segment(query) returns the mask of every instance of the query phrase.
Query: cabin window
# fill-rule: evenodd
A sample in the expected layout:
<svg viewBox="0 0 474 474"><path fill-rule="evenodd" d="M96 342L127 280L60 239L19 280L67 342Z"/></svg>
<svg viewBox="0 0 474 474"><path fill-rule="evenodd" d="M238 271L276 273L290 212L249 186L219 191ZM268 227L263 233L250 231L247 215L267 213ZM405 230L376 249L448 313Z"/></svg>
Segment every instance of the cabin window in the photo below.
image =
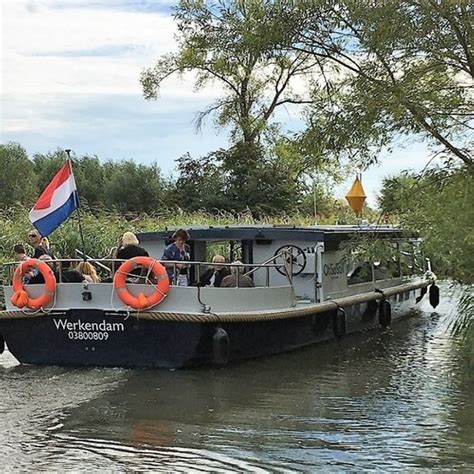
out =
<svg viewBox="0 0 474 474"><path fill-rule="evenodd" d="M347 285L353 285L362 283L373 282L372 269L372 265L368 262L364 262L362 263L354 263L349 265L350 270L347 274Z"/></svg>
<svg viewBox="0 0 474 474"><path fill-rule="evenodd" d="M373 263L374 269L374 278L376 281L388 279L396 278L400 277L400 267L399 246L397 242L391 242L392 250L391 255L388 255L387 257Z"/></svg>
<svg viewBox="0 0 474 474"><path fill-rule="evenodd" d="M396 278L400 276L400 272L398 259L394 260L395 259L389 259L387 260L382 260L374 263L374 277L376 281L381 280L387 279Z"/></svg>

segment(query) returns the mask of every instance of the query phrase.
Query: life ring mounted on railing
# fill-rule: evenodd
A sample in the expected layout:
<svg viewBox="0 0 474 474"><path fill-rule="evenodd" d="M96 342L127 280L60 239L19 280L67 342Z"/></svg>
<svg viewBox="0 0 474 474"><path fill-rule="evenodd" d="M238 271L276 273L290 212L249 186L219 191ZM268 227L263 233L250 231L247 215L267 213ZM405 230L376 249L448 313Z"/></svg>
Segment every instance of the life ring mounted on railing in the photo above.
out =
<svg viewBox="0 0 474 474"><path fill-rule="evenodd" d="M11 299L12 304L19 308L27 307L30 309L39 309L48 305L52 300L55 294L56 288L56 278L51 268L43 261L31 258L24 261L17 267L13 277L13 295ZM35 298L30 297L24 287L23 282L23 277L33 268L37 269L42 275L44 279L45 290L39 297Z"/></svg>
<svg viewBox="0 0 474 474"><path fill-rule="evenodd" d="M168 275L165 267L158 261L150 257L135 257L123 262L115 274L113 284L119 298L123 303L132 308L141 310L150 308L157 305L162 302L167 295L169 291L170 284ZM142 292L137 296L133 295L127 288L127 277L131 272L139 266L147 268L154 276L157 282L152 285L156 289L151 295L146 295Z"/></svg>

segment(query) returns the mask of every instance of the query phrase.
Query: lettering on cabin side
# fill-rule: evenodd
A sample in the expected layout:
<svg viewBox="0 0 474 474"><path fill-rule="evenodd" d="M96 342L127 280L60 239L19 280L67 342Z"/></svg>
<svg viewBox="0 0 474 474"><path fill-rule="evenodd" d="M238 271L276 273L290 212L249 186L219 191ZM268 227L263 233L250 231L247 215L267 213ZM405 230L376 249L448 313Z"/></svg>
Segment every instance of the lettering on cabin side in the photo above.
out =
<svg viewBox="0 0 474 474"><path fill-rule="evenodd" d="M328 276L332 279L334 279L338 278L343 274L345 274L345 264L344 259L342 259L338 262L334 263L327 263L323 265L323 270L324 276Z"/></svg>
<svg viewBox="0 0 474 474"><path fill-rule="evenodd" d="M111 332L123 332L125 329L124 324L120 322L107 322L105 319L100 322L84 322L79 319L79 320L72 322L67 319L52 319L57 330L67 331L68 338L74 340L83 340L104 341L108 339Z"/></svg>

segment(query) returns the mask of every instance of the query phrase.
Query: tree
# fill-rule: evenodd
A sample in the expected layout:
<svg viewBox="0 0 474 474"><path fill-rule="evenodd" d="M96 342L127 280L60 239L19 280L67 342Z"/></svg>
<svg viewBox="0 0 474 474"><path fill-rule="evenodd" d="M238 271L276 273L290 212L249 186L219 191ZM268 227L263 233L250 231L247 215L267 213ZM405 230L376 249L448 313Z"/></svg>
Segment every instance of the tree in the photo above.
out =
<svg viewBox="0 0 474 474"><path fill-rule="evenodd" d="M386 197L391 206L398 211L398 217L404 229L419 233L423 238L426 255L434 259L434 271L440 276L447 276L469 284L474 283L474 209L472 205L472 191L474 187L474 174L467 172L466 165L449 170L436 168L419 175L403 175L385 180L381 195ZM398 182L405 185L399 188L393 185ZM400 189L405 189L406 192L399 193Z"/></svg>
<svg viewBox="0 0 474 474"><path fill-rule="evenodd" d="M397 176L393 176L383 179L382 184L382 188L378 199L379 207L383 213L394 214L399 214L405 211L413 198L414 193L417 187L418 178L414 173L404 172Z"/></svg>
<svg viewBox="0 0 474 474"><path fill-rule="evenodd" d="M177 167L179 174L176 180L172 194L173 198L172 200L175 205L184 210L192 212L202 210L213 212L217 210L231 210L233 204L229 200L227 194L228 178L222 169L221 162L221 157L222 151L209 153L206 157L195 159L188 154L181 157L177 160Z"/></svg>
<svg viewBox="0 0 474 474"><path fill-rule="evenodd" d="M161 176L160 168L156 164L148 165L138 164L129 160L119 162L107 162L104 166L105 183L104 188L104 192L105 206L109 209L116 209L123 213L131 212L132 213L143 212L150 213L157 212L164 207L166 207L165 196L165 183Z"/></svg>
<svg viewBox="0 0 474 474"><path fill-rule="evenodd" d="M0 208L8 208L14 205L24 205L29 206L34 202L36 191L36 179L31 161L29 159L25 149L17 143L12 142L5 144L0 144Z"/></svg>
<svg viewBox="0 0 474 474"><path fill-rule="evenodd" d="M351 129L358 135L359 130L368 132L368 137L373 138L378 145L384 145L397 134L420 134L472 169L474 161L472 146L474 61L473 56L473 5L465 1L405 0L394 2L361 2L354 0L346 0L335 2L322 0L313 2L301 2L304 6L294 12L301 19L298 24L299 40L292 45L294 49L321 59L327 82L326 94L318 96L317 118L321 117L319 104L324 103L327 112L332 112L331 126L327 130L332 131L338 126L343 130Z"/></svg>
<svg viewBox="0 0 474 474"><path fill-rule="evenodd" d="M195 89L217 83L223 88L224 94L197 117L198 128L207 116L214 113L217 127L230 127L231 137L231 146L227 153L221 155L222 165L230 180L233 196L242 207L266 208L269 201L268 192L274 192L277 178L270 173L279 171L280 165L273 162L276 158L270 154L276 129L270 123L278 107L309 103L310 99L297 91L294 86L297 82L299 90L306 91L305 82L312 78L313 69L318 63L318 59L308 60L309 54L287 48L292 40L291 33L295 29L286 22L295 19L291 14L294 4L291 0L275 1L222 1L212 4L198 0L181 0L175 14L178 30L178 52L161 57L154 67L143 71L141 78L145 99L157 99L161 84L170 76L187 72L196 72Z"/></svg>
<svg viewBox="0 0 474 474"><path fill-rule="evenodd" d="M86 206L90 208L103 208L105 203L104 189L105 185L105 175L104 168L98 157L85 155L74 160L73 168L80 199L81 206Z"/></svg>
<svg viewBox="0 0 474 474"><path fill-rule="evenodd" d="M33 161L34 171L36 175L38 184L38 189L39 193L43 192L53 177L64 164L67 158L66 154L63 150L59 149L56 152L44 154L38 153L33 156Z"/></svg>

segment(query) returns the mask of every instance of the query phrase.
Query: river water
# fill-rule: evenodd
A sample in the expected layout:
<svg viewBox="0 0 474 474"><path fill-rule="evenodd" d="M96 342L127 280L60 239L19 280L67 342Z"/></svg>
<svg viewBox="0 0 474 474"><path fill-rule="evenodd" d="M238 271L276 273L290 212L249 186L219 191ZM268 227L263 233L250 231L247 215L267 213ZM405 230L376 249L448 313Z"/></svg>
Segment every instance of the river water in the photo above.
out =
<svg viewBox="0 0 474 474"><path fill-rule="evenodd" d="M425 300L412 317L385 331L377 331L291 353L248 362L222 369L203 369L182 371L106 369L100 368L84 369L20 366L7 351L0 358L0 470L87 470L100 469L120 471L147 470L174 472L228 471L276 472L336 470L453 470L474 471L474 322L458 310L459 288L442 287L442 302L434 312Z"/></svg>

